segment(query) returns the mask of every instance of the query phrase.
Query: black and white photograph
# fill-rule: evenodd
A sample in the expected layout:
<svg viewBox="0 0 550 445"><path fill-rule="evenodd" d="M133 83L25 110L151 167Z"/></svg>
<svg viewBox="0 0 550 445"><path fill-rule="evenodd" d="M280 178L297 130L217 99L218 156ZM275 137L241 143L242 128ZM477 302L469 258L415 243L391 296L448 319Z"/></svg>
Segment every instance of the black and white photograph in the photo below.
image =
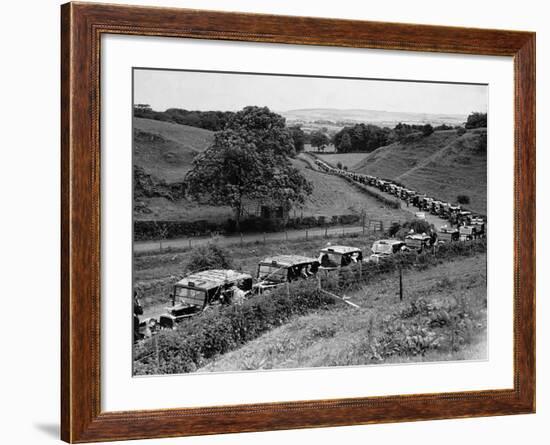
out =
<svg viewBox="0 0 550 445"><path fill-rule="evenodd" d="M252 73L133 68L132 136L133 140L133 295L127 295L133 318L133 376L237 372L328 367L373 366L487 360L487 194L488 84L449 83L420 79L387 79L310 76L287 73Z"/></svg>

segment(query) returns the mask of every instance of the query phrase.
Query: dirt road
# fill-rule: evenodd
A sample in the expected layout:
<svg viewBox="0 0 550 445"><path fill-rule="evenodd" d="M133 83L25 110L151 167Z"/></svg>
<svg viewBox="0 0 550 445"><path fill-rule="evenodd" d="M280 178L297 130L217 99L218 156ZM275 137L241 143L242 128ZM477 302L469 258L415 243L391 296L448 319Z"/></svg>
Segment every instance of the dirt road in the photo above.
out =
<svg viewBox="0 0 550 445"><path fill-rule="evenodd" d="M265 233L257 233L237 235L220 235L215 238L217 244L226 245L255 242L274 241L278 240L280 241L302 239L315 238L327 236L341 235L359 233L363 232L363 226L336 226L327 228L295 229L289 230L285 232ZM162 248L186 248L204 245L212 241L214 237L195 237L191 238L185 238L162 240ZM134 252L145 252L159 250L160 246L159 241L142 241L134 243Z"/></svg>

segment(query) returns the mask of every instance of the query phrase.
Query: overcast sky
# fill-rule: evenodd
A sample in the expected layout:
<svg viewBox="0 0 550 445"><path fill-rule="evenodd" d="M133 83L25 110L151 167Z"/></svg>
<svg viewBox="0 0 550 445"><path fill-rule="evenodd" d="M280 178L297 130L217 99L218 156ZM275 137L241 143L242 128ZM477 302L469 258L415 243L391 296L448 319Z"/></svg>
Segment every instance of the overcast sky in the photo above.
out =
<svg viewBox="0 0 550 445"><path fill-rule="evenodd" d="M487 86L481 85L449 84L355 79L299 77L271 75L216 73L136 69L134 73L134 102L148 104L155 110L162 111L168 108L181 108L191 110L210 110L233 111L248 105L266 106L275 111L284 111L309 108L363 109L442 114L468 114L473 111L487 112Z"/></svg>

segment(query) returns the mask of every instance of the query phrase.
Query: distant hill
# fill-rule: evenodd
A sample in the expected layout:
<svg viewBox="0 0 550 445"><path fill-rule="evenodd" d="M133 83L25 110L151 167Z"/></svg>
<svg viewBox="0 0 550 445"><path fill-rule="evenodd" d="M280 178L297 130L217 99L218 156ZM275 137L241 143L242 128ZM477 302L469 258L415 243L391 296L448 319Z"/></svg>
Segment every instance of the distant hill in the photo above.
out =
<svg viewBox="0 0 550 445"><path fill-rule="evenodd" d="M383 126L393 127L400 122L412 124L422 124L429 123L435 126L440 125L444 123L448 125L461 125L466 121L467 115L447 114L436 114L405 112L392 112L379 110L357 109L342 109L321 108L317 109L303 109L291 110L278 113L285 117L290 124L295 123L303 123L320 122L325 121L335 123L348 123L350 124L363 122Z"/></svg>
<svg viewBox="0 0 550 445"><path fill-rule="evenodd" d="M144 169L146 173L151 174L160 179L164 180L168 183L181 182L186 172L190 169L193 158L208 147L213 141L214 133L200 128L143 118L134 118L134 164Z"/></svg>
<svg viewBox="0 0 550 445"><path fill-rule="evenodd" d="M409 137L404 141L394 143L380 148L370 153L351 169L355 171L395 180L417 190L447 201L456 202L458 194L470 196L471 204L464 206L480 213L486 214L487 174L487 163L486 146L483 142L487 134L486 129L482 128L468 131L460 137L455 130L438 131L427 137L420 135Z"/></svg>

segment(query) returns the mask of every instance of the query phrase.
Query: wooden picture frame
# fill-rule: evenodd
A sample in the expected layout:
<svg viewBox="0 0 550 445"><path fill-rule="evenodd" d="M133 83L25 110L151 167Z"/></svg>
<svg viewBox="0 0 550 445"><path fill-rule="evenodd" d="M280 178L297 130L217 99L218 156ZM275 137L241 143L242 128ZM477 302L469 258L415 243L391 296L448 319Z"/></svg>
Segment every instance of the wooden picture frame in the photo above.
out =
<svg viewBox="0 0 550 445"><path fill-rule="evenodd" d="M95 4L67 3L61 8L61 111L62 178L61 311L61 437L68 443L241 432L436 419L533 413L535 409L535 34L528 32L476 29L344 20ZM513 56L515 73L514 308L514 388L509 390L497 390L240 405L219 407L119 412L102 412L100 401L100 230L100 39L103 34L117 34L277 43L486 55Z"/></svg>

